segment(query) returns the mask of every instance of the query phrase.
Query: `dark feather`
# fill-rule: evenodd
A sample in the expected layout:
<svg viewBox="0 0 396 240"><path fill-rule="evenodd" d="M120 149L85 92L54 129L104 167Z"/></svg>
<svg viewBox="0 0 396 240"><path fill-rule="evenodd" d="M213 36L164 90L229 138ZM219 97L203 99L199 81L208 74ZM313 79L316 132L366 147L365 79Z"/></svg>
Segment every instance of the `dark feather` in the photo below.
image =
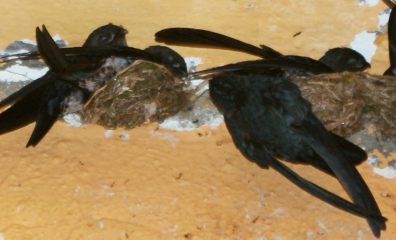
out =
<svg viewBox="0 0 396 240"><path fill-rule="evenodd" d="M363 179L354 167L355 162L360 162L365 155L362 151L356 151L357 146L340 139L327 131L317 118L312 114L310 104L302 98L298 87L276 72L250 71L239 71L235 72L220 73L214 76L209 82L210 95L217 108L223 113L227 127L232 135L235 144L246 157L264 167L272 166L273 158L280 158L295 163L307 163L332 173L340 182L352 199L354 203L365 211L360 213L360 216L377 216L367 218L370 226L375 236L379 236L381 230L385 230L385 222L379 209L372 194ZM331 203L329 196L319 194L306 184L305 191L311 189L311 194ZM345 210L344 202L336 206ZM355 159L346 159L347 155L352 155ZM354 214L354 210L346 209Z"/></svg>
<svg viewBox="0 0 396 240"><path fill-rule="evenodd" d="M157 42L163 42L168 44L189 46L210 48L210 47L226 49L248 53L257 56L264 58L270 58L282 56L282 54L269 47L265 46L261 48L255 46L230 37L217 33L205 30L200 29L184 28L167 28L156 33L155 36Z"/></svg>

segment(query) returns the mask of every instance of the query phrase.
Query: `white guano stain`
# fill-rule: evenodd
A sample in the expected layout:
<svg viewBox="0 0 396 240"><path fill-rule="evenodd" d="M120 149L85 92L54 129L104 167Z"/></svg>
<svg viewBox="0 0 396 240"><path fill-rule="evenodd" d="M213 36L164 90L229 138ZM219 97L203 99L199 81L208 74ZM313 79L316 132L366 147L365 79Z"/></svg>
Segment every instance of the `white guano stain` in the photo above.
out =
<svg viewBox="0 0 396 240"><path fill-rule="evenodd" d="M358 5L360 6L364 6L366 5L370 7L376 6L379 2L379 0L359 0Z"/></svg>

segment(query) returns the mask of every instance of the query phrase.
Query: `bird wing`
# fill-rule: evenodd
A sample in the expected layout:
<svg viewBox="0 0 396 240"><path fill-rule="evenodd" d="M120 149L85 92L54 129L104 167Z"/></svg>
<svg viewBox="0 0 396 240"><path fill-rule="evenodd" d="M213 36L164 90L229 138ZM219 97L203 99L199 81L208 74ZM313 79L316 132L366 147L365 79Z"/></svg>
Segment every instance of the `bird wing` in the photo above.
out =
<svg viewBox="0 0 396 240"><path fill-rule="evenodd" d="M52 74L47 73L47 74L40 78L31 82L17 91L8 96L2 100L0 102L0 109L12 104L23 98L36 90L45 86L53 80L53 78ZM39 99L39 96L35 96L38 97Z"/></svg>
<svg viewBox="0 0 396 240"><path fill-rule="evenodd" d="M388 75L393 76L396 74L392 71L396 69L396 12L395 7L392 6L392 8L388 23L388 34L389 50L390 67L385 71L384 75Z"/></svg>
<svg viewBox="0 0 396 240"><path fill-rule="evenodd" d="M272 71L277 70L285 72L299 72L299 75L308 74L314 74L329 73L333 71L326 66L318 65L314 65L306 61L296 61L295 58L290 58L287 56L279 58L264 60L260 60L244 61L240 62L212 68L196 72L190 73L190 76L194 78L199 77L209 77L216 75L220 73L231 72L242 72L267 73L268 71Z"/></svg>
<svg viewBox="0 0 396 240"><path fill-rule="evenodd" d="M362 207L352 203L340 197L305 179L297 174L292 170L278 160L272 157L270 153L266 149L262 147L262 144L256 143L253 138L248 136L248 131L244 131L241 127L242 125L235 113L235 115L229 117L225 117L225 123L232 137L234 143L241 152L247 159L256 163L261 167L266 168L269 166L285 177L299 188L325 202L335 207L356 215L367 218L372 218L382 222L386 219L381 216L372 214Z"/></svg>
<svg viewBox="0 0 396 240"><path fill-rule="evenodd" d="M272 58L282 56L282 54L275 50L269 47L263 45L261 48L221 34L213 32L207 30L188 28L168 28L160 31L155 34L156 41L161 42L168 44L175 45L179 45L210 48L210 47L215 48L226 49L243 52L264 58Z"/></svg>
<svg viewBox="0 0 396 240"><path fill-rule="evenodd" d="M57 80L45 93L45 95L42 99L38 108L36 119L36 123L35 127L27 144L26 147L32 146L36 146L43 138L48 132L63 112L64 108L64 101L71 93L77 89L70 83L66 81L61 80Z"/></svg>
<svg viewBox="0 0 396 240"><path fill-rule="evenodd" d="M50 99L50 101L48 102L43 103L40 108L36 119L36 124L30 138L27 143L26 147L35 146L41 141L55 123L61 113L60 103L60 99Z"/></svg>
<svg viewBox="0 0 396 240"><path fill-rule="evenodd" d="M69 64L63 53L59 50L59 48L49 33L44 25L43 25L41 31L37 26L36 31L36 38L39 51L47 65L51 68L50 69L57 73L62 73L66 71L66 70L69 66Z"/></svg>
<svg viewBox="0 0 396 240"><path fill-rule="evenodd" d="M309 105L302 97L295 95L293 98L293 93L289 93L288 88L283 87L282 90L277 92L278 94L279 102L283 104L282 108L286 111L286 115L290 116L290 127L292 127L295 133L300 135L309 146L326 162L348 194L352 198L353 202L362 207L367 209L367 211L374 215L380 216L382 215L374 198L367 185L351 161L348 161L331 133L328 132L322 124L311 111L309 107L307 111L298 106ZM380 236L380 230L385 229L385 222L370 218L369 217L368 222L375 236Z"/></svg>
<svg viewBox="0 0 396 240"><path fill-rule="evenodd" d="M31 92L22 98L20 100L4 111L0 113L0 134L2 134L10 132L25 126L35 121L40 103L41 99L41 95L45 88L41 87Z"/></svg>

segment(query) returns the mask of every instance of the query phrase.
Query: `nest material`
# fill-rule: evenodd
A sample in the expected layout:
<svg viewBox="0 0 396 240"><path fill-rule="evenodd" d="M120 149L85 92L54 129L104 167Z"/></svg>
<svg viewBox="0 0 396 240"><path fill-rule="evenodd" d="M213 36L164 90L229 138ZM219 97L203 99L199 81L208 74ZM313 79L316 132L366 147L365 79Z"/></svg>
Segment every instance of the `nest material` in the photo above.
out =
<svg viewBox="0 0 396 240"><path fill-rule="evenodd" d="M304 98L311 102L313 111L325 125L327 129L349 139L369 150L376 148L384 152L393 152L396 146L396 79L391 77L377 76L364 73L346 73L327 74L296 78L291 80L298 85ZM105 87L97 92L87 104L82 115L86 122L95 123L108 128L132 128L148 122L159 122L181 111L184 118L196 118L190 111L182 111L191 105L192 91L186 91L186 83L180 79L174 77L166 68L150 62L142 61L137 61L108 83ZM198 104L203 111L209 108L204 103L210 102L207 93L199 101L195 102L195 108Z"/></svg>
<svg viewBox="0 0 396 240"><path fill-rule="evenodd" d="M352 73L346 72L344 73L318 75L294 79L294 81L299 87L302 93L303 97L312 103L313 111L321 120L325 125L327 129L345 137L349 136L368 127L374 128L370 130L379 134L385 139L396 138L396 78L381 76L376 76L364 73Z"/></svg>
<svg viewBox="0 0 396 240"><path fill-rule="evenodd" d="M135 61L135 62L107 84L94 95L86 105L82 113L84 121L97 124L112 129L121 127L124 128L133 128L145 123L161 121L185 108L189 103L190 93L183 91L187 84L180 79L173 76L171 72L164 67L151 62L143 61Z"/></svg>

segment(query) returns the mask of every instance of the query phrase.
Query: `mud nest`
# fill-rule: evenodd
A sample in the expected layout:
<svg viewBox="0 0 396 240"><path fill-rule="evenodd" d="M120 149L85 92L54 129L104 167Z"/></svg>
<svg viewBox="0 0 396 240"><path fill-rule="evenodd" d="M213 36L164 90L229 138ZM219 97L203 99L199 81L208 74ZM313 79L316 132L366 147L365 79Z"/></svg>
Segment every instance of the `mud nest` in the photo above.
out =
<svg viewBox="0 0 396 240"><path fill-rule="evenodd" d="M299 86L304 98L311 102L313 111L325 125L327 129L349 139L369 150L374 148L381 149L387 152L392 152L396 147L396 79L391 77L377 76L364 73L350 73L349 72L300 77L291 80ZM84 121L101 125L107 128L132 128L148 122L159 122L183 110L187 118L191 115L186 109L191 106L193 97L192 90L186 91L186 82L172 75L166 68L150 62L142 61L137 61L129 67L95 94L87 104L82 114ZM194 104L210 102L208 94L206 94ZM202 111L209 107L203 107Z"/></svg>
<svg viewBox="0 0 396 240"><path fill-rule="evenodd" d="M299 87L304 98L311 102L314 113L318 116L325 125L327 129L345 137L348 137L357 132L369 128L367 131L374 132L382 138L387 139L392 138L396 138L396 79L392 77L378 76L362 73L346 73L328 74L297 78L293 80Z"/></svg>
<svg viewBox="0 0 396 240"><path fill-rule="evenodd" d="M118 128L133 128L142 124L152 122L159 122L170 116L175 114L190 104L190 94L184 90L186 86L186 82L176 77L164 67L151 62L143 61L139 60L117 75L117 77L110 81L92 97L85 107L82 113L83 121L97 124L111 129Z"/></svg>

